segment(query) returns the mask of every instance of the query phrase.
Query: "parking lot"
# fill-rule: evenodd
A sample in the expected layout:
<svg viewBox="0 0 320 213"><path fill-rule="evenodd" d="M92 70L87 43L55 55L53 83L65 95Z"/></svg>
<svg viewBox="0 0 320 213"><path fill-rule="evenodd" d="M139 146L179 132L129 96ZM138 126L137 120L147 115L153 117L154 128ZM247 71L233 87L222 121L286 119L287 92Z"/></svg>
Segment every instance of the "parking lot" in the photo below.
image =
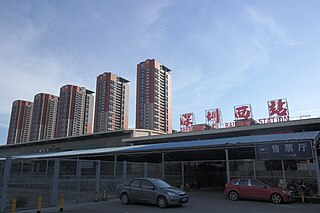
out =
<svg viewBox="0 0 320 213"><path fill-rule="evenodd" d="M241 200L237 201L231 201L223 196L223 192L219 190L198 190L200 191L189 192L189 202L181 207L170 207L165 209L161 209L156 206L151 205L139 204L122 205L119 199L111 199L107 201L94 202L74 205L66 205L63 212L74 213L83 213L92 212L97 213L101 212L120 213L141 213L145 212L147 213L151 212L156 213L160 212L189 213L207 212L224 213L243 213L270 213L268 212L277 213L300 213L302 212L315 213L320 211L320 204L295 202L293 203L276 205L269 202ZM53 208L42 209L42 213L48 213L59 212L59 209L57 207ZM16 211L20 213L33 213L37 210L28 210L26 211Z"/></svg>

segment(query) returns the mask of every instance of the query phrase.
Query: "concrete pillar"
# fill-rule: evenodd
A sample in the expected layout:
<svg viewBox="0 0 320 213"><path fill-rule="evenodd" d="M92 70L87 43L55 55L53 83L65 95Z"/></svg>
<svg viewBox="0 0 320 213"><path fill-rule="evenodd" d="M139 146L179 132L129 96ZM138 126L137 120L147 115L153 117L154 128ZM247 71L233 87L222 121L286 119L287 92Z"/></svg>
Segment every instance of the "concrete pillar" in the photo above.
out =
<svg viewBox="0 0 320 213"><path fill-rule="evenodd" d="M229 160L228 149L225 149L226 163L226 167L227 181L228 182L231 180L230 175L230 167Z"/></svg>
<svg viewBox="0 0 320 213"><path fill-rule="evenodd" d="M101 164L100 160L96 162L96 180L95 187L95 191L98 192L100 191L100 172Z"/></svg>
<svg viewBox="0 0 320 213"><path fill-rule="evenodd" d="M144 177L147 178L148 176L148 163L146 162L144 162Z"/></svg>
<svg viewBox="0 0 320 213"><path fill-rule="evenodd" d="M8 186L10 178L11 169L11 165L12 161L11 157L7 157L5 163L3 177L2 181L2 185L0 201L0 212L4 212L5 210L8 194Z"/></svg>
<svg viewBox="0 0 320 213"><path fill-rule="evenodd" d="M59 180L60 164L60 160L58 159L55 160L54 171L53 179L52 188L51 205L54 206L56 206L58 202L57 203L58 199L59 184Z"/></svg>

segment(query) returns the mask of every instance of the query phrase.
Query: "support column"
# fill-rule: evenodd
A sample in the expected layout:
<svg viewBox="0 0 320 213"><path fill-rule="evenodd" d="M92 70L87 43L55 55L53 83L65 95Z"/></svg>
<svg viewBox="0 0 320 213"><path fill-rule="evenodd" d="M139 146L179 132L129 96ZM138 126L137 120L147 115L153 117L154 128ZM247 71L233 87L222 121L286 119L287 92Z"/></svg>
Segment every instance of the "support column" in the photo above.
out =
<svg viewBox="0 0 320 213"><path fill-rule="evenodd" d="M21 165L20 177L23 173L24 165L24 160L22 160Z"/></svg>
<svg viewBox="0 0 320 213"><path fill-rule="evenodd" d="M164 153L160 153L162 154L162 169L161 169L162 171L162 175L161 176L163 181L165 178L165 169L164 160L165 154Z"/></svg>
<svg viewBox="0 0 320 213"><path fill-rule="evenodd" d="M115 155L114 158L114 178L116 176L117 168L117 155Z"/></svg>
<svg viewBox="0 0 320 213"><path fill-rule="evenodd" d="M310 161L308 158L307 162L308 172L309 177L313 176L312 175L311 168Z"/></svg>
<svg viewBox="0 0 320 213"><path fill-rule="evenodd" d="M230 175L230 169L229 160L228 149L225 149L226 163L226 168L227 178L227 182L229 182L231 180Z"/></svg>
<svg viewBox="0 0 320 213"><path fill-rule="evenodd" d="M258 177L256 175L256 162L257 161L253 160L253 166L254 178Z"/></svg>
<svg viewBox="0 0 320 213"><path fill-rule="evenodd" d="M100 160L96 162L96 180L95 187L95 191L98 192L100 191L100 170L101 166L100 168L101 163Z"/></svg>
<svg viewBox="0 0 320 213"><path fill-rule="evenodd" d="M49 160L47 160L46 167L45 177L46 176L48 176L48 170L49 164Z"/></svg>
<svg viewBox="0 0 320 213"><path fill-rule="evenodd" d="M283 181L284 186L286 186L286 179L284 165L284 160L281 160L282 166L283 179L284 183Z"/></svg>
<svg viewBox="0 0 320 213"><path fill-rule="evenodd" d="M81 179L81 162L78 158L77 161L77 168L76 172L77 186L76 202L78 203L80 200L80 195Z"/></svg>
<svg viewBox="0 0 320 213"><path fill-rule="evenodd" d="M11 169L11 165L12 161L11 157L7 157L5 163L3 176L2 183L2 187L0 201L0 212L4 212L5 210L8 194L8 186L10 178Z"/></svg>
<svg viewBox="0 0 320 213"><path fill-rule="evenodd" d="M144 162L144 177L147 178L148 176L148 163L146 162Z"/></svg>
<svg viewBox="0 0 320 213"><path fill-rule="evenodd" d="M126 182L127 176L127 162L125 161L123 161L123 178L124 182Z"/></svg>
<svg viewBox="0 0 320 213"><path fill-rule="evenodd" d="M320 173L319 162L318 160L320 159L318 159L316 146L314 144L313 150L314 148L314 153L313 151L314 155L315 167L316 176L317 184L318 191L317 193L319 197L320 195Z"/></svg>
<svg viewBox="0 0 320 213"><path fill-rule="evenodd" d="M54 169L53 182L52 187L52 191L51 204L52 206L56 206L57 204L58 199L59 183L59 177L60 165L60 161L61 160L57 159L55 161Z"/></svg>
<svg viewBox="0 0 320 213"><path fill-rule="evenodd" d="M184 170L184 162L181 162L182 178L182 187L186 186L185 185L185 180L184 177L185 179Z"/></svg>

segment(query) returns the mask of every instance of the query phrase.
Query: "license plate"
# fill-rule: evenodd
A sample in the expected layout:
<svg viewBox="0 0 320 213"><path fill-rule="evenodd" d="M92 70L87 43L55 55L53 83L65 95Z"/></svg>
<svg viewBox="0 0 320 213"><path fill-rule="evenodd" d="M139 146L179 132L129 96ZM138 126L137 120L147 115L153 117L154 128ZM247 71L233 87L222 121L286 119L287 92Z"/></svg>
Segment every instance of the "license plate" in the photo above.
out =
<svg viewBox="0 0 320 213"><path fill-rule="evenodd" d="M187 202L188 200L188 198L183 198L182 197L181 202Z"/></svg>

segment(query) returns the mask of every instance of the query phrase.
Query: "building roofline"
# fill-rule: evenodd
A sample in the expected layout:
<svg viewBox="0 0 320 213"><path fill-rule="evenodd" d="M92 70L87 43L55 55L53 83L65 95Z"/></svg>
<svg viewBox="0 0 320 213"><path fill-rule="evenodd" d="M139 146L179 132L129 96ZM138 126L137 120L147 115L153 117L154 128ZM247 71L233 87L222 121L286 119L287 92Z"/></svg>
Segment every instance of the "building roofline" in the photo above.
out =
<svg viewBox="0 0 320 213"><path fill-rule="evenodd" d="M259 124L248 126L228 128L217 129L201 131L189 132L182 132L164 135L149 136L147 137L131 138L123 139L124 144L125 143L133 143L142 141L151 143L153 141L163 140L172 141L181 140L181 138L194 137L202 137L211 135L215 135L231 133L240 132L246 132L258 130L282 128L284 127L288 127L315 124L319 124L320 126L320 118L311 118L309 119L294 120L292 121L282 122L266 124Z"/></svg>
<svg viewBox="0 0 320 213"><path fill-rule="evenodd" d="M80 141L89 139L94 138L100 138L108 136L113 137L111 136L116 136L120 134L131 134L131 137L133 137L135 132L148 132L151 134L153 133L158 134L162 134L164 133L152 130L140 129L129 128L125 129L118 130L103 132L95 133L84 135L72 136L66 137L62 137L50 139L36 141L32 141L15 144L10 144L0 145L0 149L3 148L19 147L36 145L40 145L54 143L60 143L74 141Z"/></svg>

